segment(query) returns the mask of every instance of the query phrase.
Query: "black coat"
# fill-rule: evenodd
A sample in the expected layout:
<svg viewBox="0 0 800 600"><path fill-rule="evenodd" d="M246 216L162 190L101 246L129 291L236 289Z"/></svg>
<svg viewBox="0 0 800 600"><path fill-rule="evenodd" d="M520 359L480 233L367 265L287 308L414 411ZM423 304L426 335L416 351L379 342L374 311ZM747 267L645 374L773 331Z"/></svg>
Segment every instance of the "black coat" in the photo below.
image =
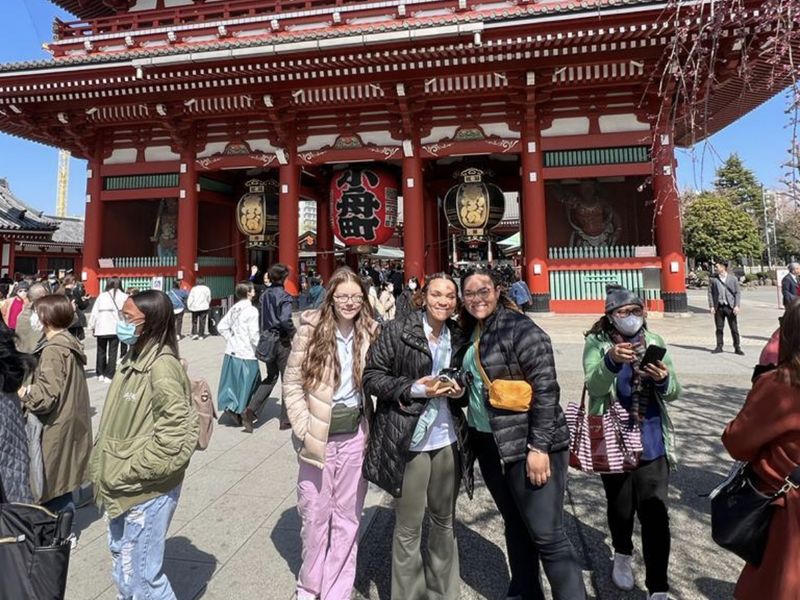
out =
<svg viewBox="0 0 800 600"><path fill-rule="evenodd" d="M784 307L788 307L798 296L798 282L794 275L790 273L782 279L782 294Z"/></svg>
<svg viewBox="0 0 800 600"><path fill-rule="evenodd" d="M280 338L291 340L294 336L296 329L292 318L293 298L282 285L273 284L265 289L260 300L260 323L261 331L272 331L279 334Z"/></svg>
<svg viewBox="0 0 800 600"><path fill-rule="evenodd" d="M427 404L427 398L411 398L412 383L431 374L433 361L423 327L422 319L423 311L416 311L404 319L395 319L384 325L378 338L370 347L363 376L363 386L367 396L376 396L377 402L363 468L364 477L396 497L401 495L404 474L410 453L411 440L419 419ZM466 394L460 399L450 399L449 404L457 436L460 462L467 492L471 497L473 486L468 470L470 461L466 454L467 423L463 408L468 398ZM466 347L466 338L453 320L447 322L451 337L451 366L461 365Z"/></svg>
<svg viewBox="0 0 800 600"><path fill-rule="evenodd" d="M483 389L489 412L491 429L502 461L507 464L526 458L528 445L548 453L561 451L569 447L569 433L564 413L560 405L560 388L557 380L553 352L549 336L528 317L501 305L485 320L480 338L480 355L481 363L490 381L499 379L527 381L533 387L533 400L530 410L525 413L498 410L488 405L488 391Z"/></svg>

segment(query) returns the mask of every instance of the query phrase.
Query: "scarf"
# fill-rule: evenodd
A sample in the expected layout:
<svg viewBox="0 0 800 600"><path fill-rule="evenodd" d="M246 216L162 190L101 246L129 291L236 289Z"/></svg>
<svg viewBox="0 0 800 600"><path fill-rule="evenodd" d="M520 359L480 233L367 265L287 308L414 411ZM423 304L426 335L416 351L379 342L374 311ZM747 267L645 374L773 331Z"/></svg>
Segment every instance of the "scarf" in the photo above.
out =
<svg viewBox="0 0 800 600"><path fill-rule="evenodd" d="M614 328L610 333L610 337L614 344L627 343L632 343L635 354L634 360L630 365L632 369L632 379L631 383L632 399L630 414L631 418L636 418L639 423L643 421L646 415L649 404L654 397L654 384L652 380L643 378L640 368L641 361L645 353L647 345L643 328L634 338L627 339L619 332Z"/></svg>

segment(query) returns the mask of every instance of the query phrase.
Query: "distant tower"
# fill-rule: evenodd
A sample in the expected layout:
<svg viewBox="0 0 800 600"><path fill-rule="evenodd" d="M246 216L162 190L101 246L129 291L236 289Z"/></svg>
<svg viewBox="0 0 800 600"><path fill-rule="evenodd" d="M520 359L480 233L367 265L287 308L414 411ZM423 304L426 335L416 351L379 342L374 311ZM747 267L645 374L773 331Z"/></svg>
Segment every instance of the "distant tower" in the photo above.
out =
<svg viewBox="0 0 800 600"><path fill-rule="evenodd" d="M56 212L56 217L67 217L67 209L69 170L69 164L71 153L67 150L59 150L57 185Z"/></svg>

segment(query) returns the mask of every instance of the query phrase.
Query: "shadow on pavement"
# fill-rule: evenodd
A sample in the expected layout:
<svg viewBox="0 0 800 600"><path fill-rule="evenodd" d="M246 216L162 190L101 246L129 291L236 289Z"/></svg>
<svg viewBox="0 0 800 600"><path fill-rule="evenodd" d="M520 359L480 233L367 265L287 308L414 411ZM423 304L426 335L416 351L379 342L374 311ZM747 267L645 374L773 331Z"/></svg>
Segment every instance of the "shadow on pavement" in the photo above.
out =
<svg viewBox="0 0 800 600"><path fill-rule="evenodd" d="M273 528L271 534L271 538L274 546L286 563L291 572L296 578L299 572L301 565L301 554L300 550L301 544L300 533L297 527L298 519L296 508L291 508L284 511Z"/></svg>
<svg viewBox="0 0 800 600"><path fill-rule="evenodd" d="M695 584L700 593L703 594L702 598L713 600L724 598L733 598L735 584L731 582L721 580L707 577L703 577L695 579Z"/></svg>
<svg viewBox="0 0 800 600"><path fill-rule="evenodd" d="M186 537L180 536L166 539L164 569L178 600L194 600L201 597L217 568L217 561L216 557L199 549ZM180 559L170 558L179 555Z"/></svg>

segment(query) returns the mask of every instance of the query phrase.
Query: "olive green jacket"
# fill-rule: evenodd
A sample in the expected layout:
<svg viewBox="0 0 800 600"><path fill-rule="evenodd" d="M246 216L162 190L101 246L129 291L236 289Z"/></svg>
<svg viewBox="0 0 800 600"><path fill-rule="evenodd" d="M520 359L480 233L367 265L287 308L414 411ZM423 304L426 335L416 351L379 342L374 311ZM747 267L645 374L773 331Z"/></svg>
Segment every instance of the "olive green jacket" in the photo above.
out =
<svg viewBox="0 0 800 600"><path fill-rule="evenodd" d="M615 343L605 334L591 334L586 337L583 358L585 381L589 402L588 413L594 415L605 414L616 393L616 374L609 370L604 359L606 354ZM656 392L656 396L662 416L662 431L669 464L673 468L677 465L676 444L674 429L667 405L678 398L681 392L681 387L676 374L669 350L662 361L669 371L669 380L665 394ZM645 329L646 345L654 344L664 348L668 348L660 336Z"/></svg>
<svg viewBox="0 0 800 600"><path fill-rule="evenodd" d="M136 359L130 355L121 364L110 386L91 460L91 478L95 487L95 502L114 519L134 506L169 492L181 484L190 459L196 447L199 433L198 417L191 400L191 386L185 371L172 351L166 347L159 350L155 344L144 349Z"/></svg>

